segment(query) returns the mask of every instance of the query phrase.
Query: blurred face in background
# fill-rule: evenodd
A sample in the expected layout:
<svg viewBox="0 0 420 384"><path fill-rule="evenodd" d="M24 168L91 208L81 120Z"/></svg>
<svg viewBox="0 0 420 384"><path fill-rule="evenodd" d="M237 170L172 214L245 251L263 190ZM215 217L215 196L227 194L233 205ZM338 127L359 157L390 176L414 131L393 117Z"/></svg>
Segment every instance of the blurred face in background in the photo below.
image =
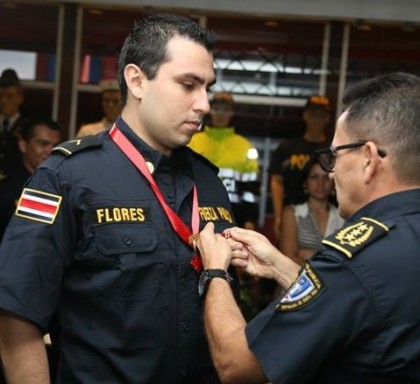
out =
<svg viewBox="0 0 420 384"><path fill-rule="evenodd" d="M21 139L19 142L19 147L23 157L23 163L26 169L32 174L40 164L49 157L51 151L61 140L61 136L59 131L50 129L48 126L40 124L34 127L33 136L27 141Z"/></svg>
<svg viewBox="0 0 420 384"><path fill-rule="evenodd" d="M216 102L211 105L211 109L210 111L212 127L229 127L232 118L234 114L232 107L230 104L223 102Z"/></svg>
<svg viewBox="0 0 420 384"><path fill-rule="evenodd" d="M119 90L107 90L102 92L102 104L104 115L107 121L114 122L118 118L121 113L121 96Z"/></svg>
<svg viewBox="0 0 420 384"><path fill-rule="evenodd" d="M303 119L306 125L306 129L312 131L323 132L329 123L331 118L331 116L329 112L321 108L307 108L303 113Z"/></svg>
<svg viewBox="0 0 420 384"><path fill-rule="evenodd" d="M333 189L333 182L330 178L328 173L324 171L318 163L315 163L312 167L305 182L305 186L309 197L314 199L323 201L328 199Z"/></svg>
<svg viewBox="0 0 420 384"><path fill-rule="evenodd" d="M12 117L19 112L21 104L23 103L23 96L22 89L18 86L10 86L8 87L0 87L0 112L7 117Z"/></svg>

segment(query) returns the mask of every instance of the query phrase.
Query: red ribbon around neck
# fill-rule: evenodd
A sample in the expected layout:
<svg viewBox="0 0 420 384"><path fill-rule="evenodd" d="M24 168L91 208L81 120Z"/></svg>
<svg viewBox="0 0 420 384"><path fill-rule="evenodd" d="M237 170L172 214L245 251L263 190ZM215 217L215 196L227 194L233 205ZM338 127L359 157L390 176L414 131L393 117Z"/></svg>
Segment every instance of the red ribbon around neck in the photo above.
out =
<svg viewBox="0 0 420 384"><path fill-rule="evenodd" d="M193 199L192 210L191 229L187 227L183 220L178 215L166 202L157 184L149 170L143 156L126 137L115 124L109 132L110 137L120 149L135 166L144 176L149 182L152 189L173 228L178 235L187 245L191 246L189 239L192 234L198 232L199 228L199 223L198 200L197 189L195 184L193 190ZM202 271L202 266L200 258L195 251L191 263L192 267L198 272Z"/></svg>

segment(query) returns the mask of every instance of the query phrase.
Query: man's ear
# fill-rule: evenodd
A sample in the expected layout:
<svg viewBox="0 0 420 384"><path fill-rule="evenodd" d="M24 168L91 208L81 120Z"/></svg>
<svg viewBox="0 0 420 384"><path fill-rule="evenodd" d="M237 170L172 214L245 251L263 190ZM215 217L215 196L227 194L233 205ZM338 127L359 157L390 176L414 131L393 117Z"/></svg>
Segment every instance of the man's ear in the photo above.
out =
<svg viewBox="0 0 420 384"><path fill-rule="evenodd" d="M376 145L371 142L367 142L364 147L363 150L364 159L365 165L365 177L366 181L370 181L377 171L380 159Z"/></svg>
<svg viewBox="0 0 420 384"><path fill-rule="evenodd" d="M137 65L133 64L128 64L124 70L124 75L128 90L132 94L135 99L141 100L143 96L143 92L145 84L146 77L142 71Z"/></svg>

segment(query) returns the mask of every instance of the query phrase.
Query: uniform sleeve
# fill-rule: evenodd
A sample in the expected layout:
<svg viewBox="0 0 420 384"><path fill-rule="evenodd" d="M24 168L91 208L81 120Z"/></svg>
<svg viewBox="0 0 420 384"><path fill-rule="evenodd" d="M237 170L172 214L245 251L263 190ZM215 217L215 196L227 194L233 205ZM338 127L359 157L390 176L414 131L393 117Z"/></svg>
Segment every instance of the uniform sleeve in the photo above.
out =
<svg viewBox="0 0 420 384"><path fill-rule="evenodd" d="M69 218L68 199L54 172L42 168L37 170L26 184L21 196L15 213L7 229L0 248L0 308L22 317L36 324L43 330L47 330L50 317L56 308L59 297L64 266L73 242L70 222Z"/></svg>
<svg viewBox="0 0 420 384"><path fill-rule="evenodd" d="M268 379L274 383L307 383L334 359L344 352L346 348L366 331L374 316L365 292L352 272L347 268L346 264L327 257L319 257L306 264L299 278L287 293L266 309L249 324L246 330L249 346L260 362Z"/></svg>

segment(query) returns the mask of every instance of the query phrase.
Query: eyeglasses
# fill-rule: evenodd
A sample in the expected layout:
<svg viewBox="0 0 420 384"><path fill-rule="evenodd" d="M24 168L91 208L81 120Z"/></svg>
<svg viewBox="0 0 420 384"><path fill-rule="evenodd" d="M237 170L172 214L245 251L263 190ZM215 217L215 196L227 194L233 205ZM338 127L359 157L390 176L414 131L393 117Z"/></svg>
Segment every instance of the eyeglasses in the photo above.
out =
<svg viewBox="0 0 420 384"><path fill-rule="evenodd" d="M319 163L324 171L329 172L333 172L335 167L337 152L344 149L353 149L361 147L365 145L369 141L365 140L338 146L330 146L332 147L316 150L315 149L315 154L317 155ZM378 148L378 153L381 158L383 158L386 156L386 152Z"/></svg>

